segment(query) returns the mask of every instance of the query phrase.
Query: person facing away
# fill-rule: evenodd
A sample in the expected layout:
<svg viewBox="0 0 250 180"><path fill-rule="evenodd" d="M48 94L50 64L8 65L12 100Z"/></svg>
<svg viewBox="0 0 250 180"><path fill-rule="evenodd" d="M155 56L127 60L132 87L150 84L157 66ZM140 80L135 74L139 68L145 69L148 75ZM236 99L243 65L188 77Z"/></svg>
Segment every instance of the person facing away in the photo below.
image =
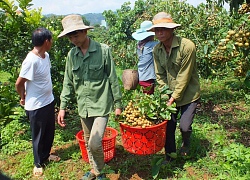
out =
<svg viewBox="0 0 250 180"><path fill-rule="evenodd" d="M52 33L48 29L44 28L38 28L32 32L32 43L34 46L32 50L28 53L25 59L22 64L19 76L16 81L16 89L21 98L19 103L24 107L27 116L30 122L30 124L32 139L34 162L35 168L34 166L33 172L35 176L39 176L43 174L43 170L42 167L45 162L46 161L51 159L55 160L59 160L59 157L54 155L50 155L50 153L54 139L55 129L55 121L54 98L52 88L51 71L50 73L51 65L50 58L47 52L51 49L52 43Z"/></svg>
<svg viewBox="0 0 250 180"><path fill-rule="evenodd" d="M132 37L136 40L138 41L137 46L137 53L139 61L138 62L138 68L139 84L143 89L143 93L149 94L153 94L154 93L155 81L156 78L154 68L153 53L153 49L156 44L159 42L155 41L154 42L154 37L155 33L153 32L149 32L146 30L152 26L152 22L150 21L143 21L140 25L140 29L137 29L136 32L132 33Z"/></svg>
<svg viewBox="0 0 250 180"><path fill-rule="evenodd" d="M171 105L175 102L177 106L177 113L171 115L171 119L167 122L167 127L165 148L166 158L166 162L173 160L171 157L171 153L176 153L176 149L175 134L178 114L180 111L180 129L182 137L182 145L180 149L180 154L184 156L188 155L190 143L190 138L192 131L192 126L193 120L200 97L200 87L196 61L196 49L195 45L191 40L174 35L174 29L181 25L173 22L171 15L165 12L160 12L153 17L153 26L147 30L155 32L156 38L161 42L155 46L153 53L155 66L156 79L161 88L167 85L173 91L167 105Z"/></svg>
<svg viewBox="0 0 250 180"><path fill-rule="evenodd" d="M83 176L82 179L101 179L106 176L102 172L105 164L104 159L104 154L102 145L102 141L107 124L109 115L113 110L115 105L115 115L120 115L122 111L121 97L122 97L114 62L113 62L110 49L108 45L99 43L91 39L87 35L87 30L94 28L91 26L87 26L84 24L81 16L72 14L67 16L62 20L63 30L58 37L68 37L69 39L75 46L69 51L67 56L64 76L63 87L60 98L61 101L60 106L60 110L58 116L58 124L64 127L66 126L65 121L65 111L67 107L67 103L71 98L72 94L76 96L79 116L81 117L81 121L84 134L84 138L90 164L92 169Z"/></svg>

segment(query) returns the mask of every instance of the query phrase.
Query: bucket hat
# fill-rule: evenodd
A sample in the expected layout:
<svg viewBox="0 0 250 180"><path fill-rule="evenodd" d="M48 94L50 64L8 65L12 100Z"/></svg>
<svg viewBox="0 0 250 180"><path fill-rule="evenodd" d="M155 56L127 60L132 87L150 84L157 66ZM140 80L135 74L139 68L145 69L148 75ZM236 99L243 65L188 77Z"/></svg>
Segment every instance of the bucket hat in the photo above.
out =
<svg viewBox="0 0 250 180"><path fill-rule="evenodd" d="M148 32L147 29L151 27L153 25L151 21L143 21L140 25L140 29L137 29L136 32L132 33L132 37L136 40L140 41L150 36L155 35L155 33L153 32Z"/></svg>
<svg viewBox="0 0 250 180"><path fill-rule="evenodd" d="M77 30L92 29L95 27L91 26L86 26L83 22L82 17L79 15L69 15L65 17L62 20L63 31L58 35L58 37L62 37L69 33Z"/></svg>
<svg viewBox="0 0 250 180"><path fill-rule="evenodd" d="M170 14L168 14L164 12L159 12L161 13L156 14L153 19L153 21L152 19L153 25L151 27L146 30L150 31L154 31L154 28L160 27L167 28L172 28L170 29L175 28L181 26L181 24L178 24L174 22Z"/></svg>

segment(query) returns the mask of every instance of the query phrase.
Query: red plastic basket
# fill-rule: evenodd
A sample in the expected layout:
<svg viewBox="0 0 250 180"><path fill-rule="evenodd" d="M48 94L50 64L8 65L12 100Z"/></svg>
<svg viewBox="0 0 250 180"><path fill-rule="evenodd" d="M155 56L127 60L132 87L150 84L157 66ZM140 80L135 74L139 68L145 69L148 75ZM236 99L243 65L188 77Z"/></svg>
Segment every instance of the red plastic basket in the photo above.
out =
<svg viewBox="0 0 250 180"><path fill-rule="evenodd" d="M166 138L166 133L167 121L163 121L163 122L157 125L149 127L143 128L133 127L120 123L120 127L122 139L122 141L124 149L131 153L141 155L145 155L154 154L159 151L164 147Z"/></svg>
<svg viewBox="0 0 250 180"><path fill-rule="evenodd" d="M102 143L104 152L104 161L107 162L111 160L114 156L115 154L116 136L118 135L118 131L115 129L110 127L106 127L106 128ZM85 143L83 136L83 129L76 134L76 139L78 140L82 156L82 158L85 162L89 162L88 156L86 148Z"/></svg>

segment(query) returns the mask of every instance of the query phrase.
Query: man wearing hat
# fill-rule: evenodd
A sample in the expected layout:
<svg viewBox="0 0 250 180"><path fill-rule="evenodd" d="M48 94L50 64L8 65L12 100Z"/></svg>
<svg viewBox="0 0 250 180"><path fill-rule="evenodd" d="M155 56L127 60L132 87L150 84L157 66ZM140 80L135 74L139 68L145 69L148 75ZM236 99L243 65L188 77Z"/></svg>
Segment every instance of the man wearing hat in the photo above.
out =
<svg viewBox="0 0 250 180"><path fill-rule="evenodd" d="M152 94L154 91L154 86L156 77L155 74L154 69L153 54L153 50L154 46L159 42L155 41L154 42L154 37L155 33L153 32L149 32L146 30L152 26L152 22L150 21L143 21L140 26L140 29L137 29L132 35L133 38L138 41L137 46L137 54L139 59L138 64L138 65L139 84L143 87L143 92L148 94Z"/></svg>
<svg viewBox="0 0 250 180"><path fill-rule="evenodd" d="M168 85L173 92L167 104L170 105L175 102L178 110L176 114L172 114L170 119L167 124L167 130L165 148L166 158L166 162L171 161L173 157L171 153L176 153L175 133L177 122L177 116L180 111L180 129L182 137L182 145L179 153L184 156L188 156L190 142L190 138L192 131L192 124L198 102L200 98L200 88L199 79L197 71L196 58L196 49L195 45L191 40L174 35L174 29L181 25L173 22L171 15L164 12L160 12L153 17L153 25L147 30L155 32L156 38L161 42L155 46L153 53L155 66L156 79L160 86L161 87Z"/></svg>
<svg viewBox="0 0 250 180"><path fill-rule="evenodd" d="M66 60L64 79L62 92L60 98L61 102L58 117L58 124L64 127L66 126L64 117L67 104L72 97L72 94L76 96L78 107L78 112L80 116L84 134L89 161L92 169L81 178L84 180L102 179L106 176L101 172L104 167L104 156L102 144L102 141L107 124L109 116L115 105L115 115L120 115L122 110L121 97L121 93L114 63L112 59L110 48L107 45L96 42L87 36L87 30L94 28L91 26L86 26L83 22L81 15L68 15L62 20L63 30L58 37L68 37L71 42L75 45L68 53Z"/></svg>

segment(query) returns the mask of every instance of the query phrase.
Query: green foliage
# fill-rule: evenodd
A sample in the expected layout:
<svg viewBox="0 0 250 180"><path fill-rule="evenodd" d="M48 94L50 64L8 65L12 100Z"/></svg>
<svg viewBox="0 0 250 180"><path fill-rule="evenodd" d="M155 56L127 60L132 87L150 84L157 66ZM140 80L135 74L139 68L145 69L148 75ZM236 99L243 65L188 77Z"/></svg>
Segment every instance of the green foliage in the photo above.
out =
<svg viewBox="0 0 250 180"><path fill-rule="evenodd" d="M10 72L14 75L14 79L18 74L18 70L22 61L26 55L27 51L31 48L31 33L36 27L40 25L41 13L41 9L35 10L29 10L32 4L30 4L31 0L19 0L19 6L20 10L18 10L18 6L14 5L14 1L4 0L0 2L0 8L3 13L0 13L0 28L1 26L0 35L1 43L5 45L0 47L0 51L3 56L0 61L0 65L1 69Z"/></svg>
<svg viewBox="0 0 250 180"><path fill-rule="evenodd" d="M11 77L11 76L8 72L0 71L0 82L5 83L3 82L8 82Z"/></svg>
<svg viewBox="0 0 250 180"><path fill-rule="evenodd" d="M94 40L98 42L108 42L108 36L105 36L105 34L108 34L108 31L105 27L99 26L100 27L96 26L95 27L93 30L89 31L88 32L88 36Z"/></svg>
<svg viewBox="0 0 250 180"><path fill-rule="evenodd" d="M217 0L218 4L221 6L225 5L224 4L224 3L228 3L230 7L230 10L231 14L232 14L238 11L240 5L241 5L246 1L244 0ZM209 2L212 0L206 0Z"/></svg>
<svg viewBox="0 0 250 180"><path fill-rule="evenodd" d="M5 125L9 123L12 119L11 114L12 116L15 112L14 108L17 107L19 100L16 95L15 89L14 85L7 82L4 83L0 82L0 127Z"/></svg>
<svg viewBox="0 0 250 180"><path fill-rule="evenodd" d="M0 145L2 153L8 154L9 155L13 155L18 153L18 152L26 150L27 148L31 148L31 143L29 143L30 137L31 135L29 129L29 122L27 121L22 121L22 115L21 110L17 110L21 113L20 114L15 116L13 120L6 125L5 126L1 126L1 141ZM21 118L21 122L20 120Z"/></svg>
<svg viewBox="0 0 250 180"><path fill-rule="evenodd" d="M174 102L171 106L167 106L167 102L169 99L169 95L173 92L171 91L170 91L168 86L163 87L165 88L160 89L157 86L155 89L154 94L149 95L144 93L140 91L135 91L132 97L132 101L135 106L137 106L141 113L150 119L157 121L170 120L171 118L171 113L176 113L177 109L176 110L176 105Z"/></svg>
<svg viewBox="0 0 250 180"><path fill-rule="evenodd" d="M232 169L237 169L237 172L238 176L243 176L250 168L250 149L240 144L233 144L235 143L231 144L220 151L218 152L218 156L223 156L221 157L225 160L219 164L226 170L224 171L229 171Z"/></svg>
<svg viewBox="0 0 250 180"><path fill-rule="evenodd" d="M247 87L250 88L250 71L248 71L246 77L245 81L244 82Z"/></svg>
<svg viewBox="0 0 250 180"><path fill-rule="evenodd" d="M161 167L164 160L164 159L160 157L156 157L151 161L152 171L152 175L153 179L156 179L159 173Z"/></svg>
<svg viewBox="0 0 250 180"><path fill-rule="evenodd" d="M107 11L103 11L105 12L103 14L107 23L109 32L109 38L107 42L112 48L113 46L113 57L117 65L125 69L127 67L135 67L137 63L136 47L136 43L132 38L132 33L135 29L136 28L132 26L140 16L145 10L146 6L144 6L144 2L141 0L135 2L135 5L134 10L131 10L130 3L131 2L125 3L120 7L122 8L116 11L118 12L112 12L111 10Z"/></svg>

